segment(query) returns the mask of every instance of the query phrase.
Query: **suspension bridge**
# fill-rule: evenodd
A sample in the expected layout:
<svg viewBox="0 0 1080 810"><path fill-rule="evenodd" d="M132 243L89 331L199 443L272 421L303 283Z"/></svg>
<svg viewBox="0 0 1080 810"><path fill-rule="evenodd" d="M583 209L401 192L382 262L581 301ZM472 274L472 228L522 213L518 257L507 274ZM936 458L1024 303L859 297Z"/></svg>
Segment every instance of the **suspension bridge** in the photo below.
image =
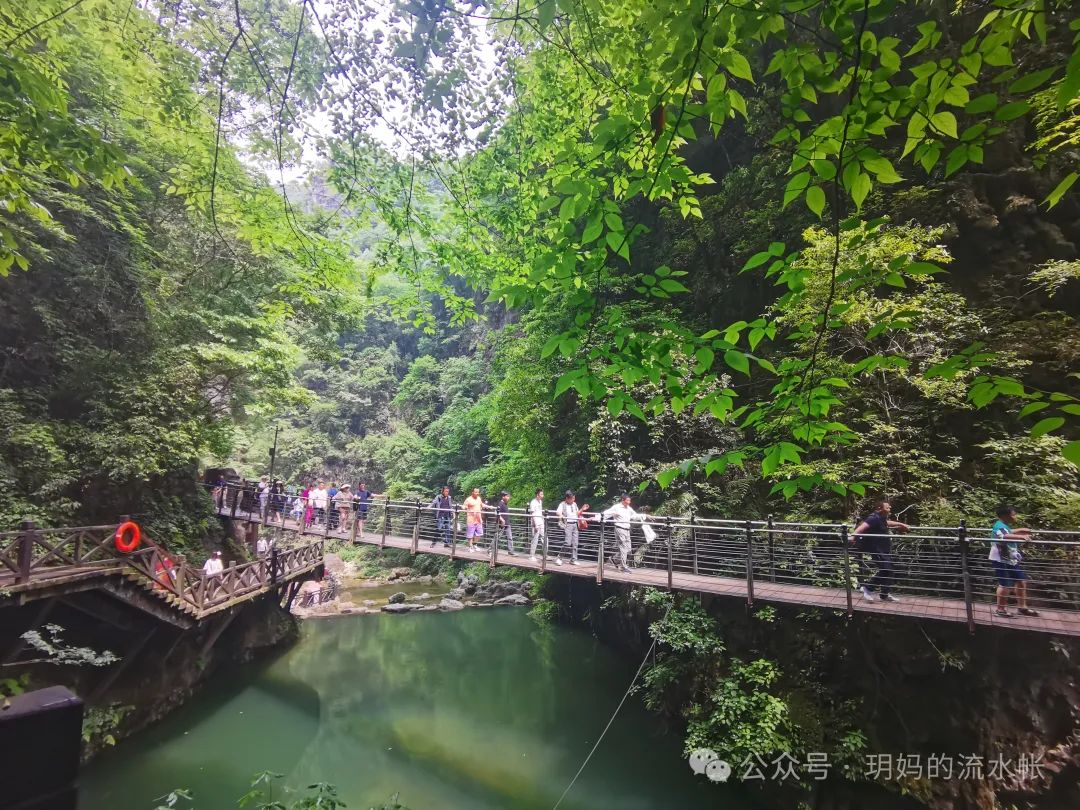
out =
<svg viewBox="0 0 1080 810"><path fill-rule="evenodd" d="M606 581L716 595L744 601L750 607L762 602L797 605L844 613L877 614L961 623L973 632L980 626L1080 636L1080 532L1039 530L1024 547L1029 603L1040 615L1000 617L993 613L996 579L989 559L989 527L912 526L908 532L891 535L895 571L894 602L866 601L857 585L871 568L851 542L850 528L846 525L704 518L695 516L644 516L656 539L647 542L642 523L632 523L631 570L620 570L611 558L617 547L612 520L591 520L580 533L579 564L571 565L555 510L544 510L544 535L533 561L529 553L532 517L525 510L511 508L505 518L509 521L515 554L511 555L493 509L486 512L482 549L470 552L464 539L464 513L457 511L448 534L438 526L436 509L421 502L399 502L374 497L363 514L352 503L347 510L325 509L321 520L312 523L290 514L282 501L280 509L237 487L230 486L215 493L217 513L246 523L254 533L264 527L337 542L358 543L448 557Z"/></svg>

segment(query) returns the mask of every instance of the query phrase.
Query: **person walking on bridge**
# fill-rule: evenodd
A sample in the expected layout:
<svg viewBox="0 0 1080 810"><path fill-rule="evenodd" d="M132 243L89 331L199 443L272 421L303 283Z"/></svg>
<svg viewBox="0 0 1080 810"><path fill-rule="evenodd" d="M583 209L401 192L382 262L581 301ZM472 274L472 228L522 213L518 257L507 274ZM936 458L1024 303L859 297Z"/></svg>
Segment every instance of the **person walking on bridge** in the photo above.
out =
<svg viewBox="0 0 1080 810"><path fill-rule="evenodd" d="M997 520L993 525L991 531L991 543L989 557L997 580L995 616L1006 618L1011 616L1007 609L1007 602L1010 592L1015 592L1018 605L1017 613L1024 616L1039 616L1038 612L1028 607L1026 583L1029 577L1022 567L1022 555L1019 544L1029 542L1031 538L1031 530L1026 528L1013 528L1018 514L1013 506L1002 505L997 510Z"/></svg>
<svg viewBox="0 0 1080 810"><path fill-rule="evenodd" d="M531 530L530 553L530 561L537 562L536 552L537 546L545 537L545 526L543 506L543 499L544 493L542 489L536 489L534 498L530 501L527 512L530 518Z"/></svg>
<svg viewBox="0 0 1080 810"><path fill-rule="evenodd" d="M563 500L556 509L559 525L563 532L563 543L556 558L556 564L561 566L564 553L569 546L570 552L570 565L579 565L578 556L579 534L579 515L588 509L589 505L579 508L576 502L576 494L571 490L566 490Z"/></svg>
<svg viewBox="0 0 1080 810"><path fill-rule="evenodd" d="M644 516L633 509L631 505L631 496L624 492L617 503L593 519L612 519L618 548L619 560L617 564L614 557L610 558L609 562L625 573L633 570L629 563L629 558L632 550L631 533L631 522L637 522L644 523Z"/></svg>
<svg viewBox="0 0 1080 810"><path fill-rule="evenodd" d="M509 556L517 556L514 549L512 528L510 524L510 516L508 503L510 496L507 491L501 491L498 502L495 507L497 520L498 533L505 537L507 545L507 551ZM499 539L496 537L496 545Z"/></svg>
<svg viewBox="0 0 1080 810"><path fill-rule="evenodd" d="M224 567L221 557L221 551L214 551L208 559L204 562L203 570L207 577L219 576L223 573Z"/></svg>
<svg viewBox="0 0 1080 810"><path fill-rule="evenodd" d="M890 592L896 578L891 548L891 529L906 531L910 528L907 524L890 519L891 505L886 499L876 502L874 511L862 520L856 528L851 541L855 545L860 555L868 554L877 566L876 572L861 584L860 590L865 601L874 602L874 589L880 589L880 601L891 602L899 601Z"/></svg>
<svg viewBox="0 0 1080 810"><path fill-rule="evenodd" d="M484 533L483 526L483 512L485 505L481 497L479 488L473 488L470 496L462 503L466 514L466 537L469 552L474 552L478 549L475 543L476 538L482 538Z"/></svg>
<svg viewBox="0 0 1080 810"><path fill-rule="evenodd" d="M368 514L370 502L374 497L383 497L378 494L370 492L363 481L358 484L358 490L355 496L357 514L356 519L358 522L358 535L359 539L363 539L364 535L364 529Z"/></svg>
<svg viewBox="0 0 1080 810"><path fill-rule="evenodd" d="M436 535L430 544L433 548L440 537L443 545L446 549L451 547L453 538L452 529L455 511L455 507L448 486L443 486L440 493L436 495L428 508L435 509Z"/></svg>

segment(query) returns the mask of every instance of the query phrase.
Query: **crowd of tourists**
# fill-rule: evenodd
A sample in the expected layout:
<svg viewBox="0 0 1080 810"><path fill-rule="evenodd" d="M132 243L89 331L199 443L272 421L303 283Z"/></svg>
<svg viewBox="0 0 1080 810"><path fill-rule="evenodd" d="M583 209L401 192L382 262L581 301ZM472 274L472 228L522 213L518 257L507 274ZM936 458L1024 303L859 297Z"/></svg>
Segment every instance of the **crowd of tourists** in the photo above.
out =
<svg viewBox="0 0 1080 810"><path fill-rule="evenodd" d="M590 504L578 505L576 493L567 489L554 511L545 511L543 490L537 489L526 510L528 559L535 561L546 552L556 565L579 565L578 551L581 532L592 523L603 521L614 530L617 550L607 563L625 572L633 569L632 525L639 525L647 544L657 537L645 513L633 509L631 495L623 493L609 509L590 512ZM281 480L264 476L257 482L243 482L238 488L241 511L257 511L266 522L282 524L287 514L306 529L318 525L334 531L348 526L353 513L356 517L356 537L363 539L365 524L373 499L385 497L369 491L363 482L354 491L349 483L314 481L300 488L286 486ZM493 502L485 499L477 487L459 504L453 499L449 486L443 486L428 505L435 519L435 533L429 545L453 545L455 521L464 516L463 528L467 554L484 551L485 524L495 535L490 542L505 543L508 556L518 556L510 515L510 494L503 490ZM867 601L898 602L893 590L897 577L891 546L891 531L908 531L910 526L893 518L889 501L881 500L857 525L851 537L861 596ZM1031 529L1016 527L1017 512L1014 507L1002 505L992 526L989 557L997 584L994 615L1009 618L1008 603L1014 596L1021 616L1038 616L1027 604L1027 574L1023 567L1021 545L1031 540ZM221 479L214 488L214 496L220 506L226 497L227 483ZM554 517L558 536L548 537L549 515ZM216 571L221 562L211 558L207 564Z"/></svg>

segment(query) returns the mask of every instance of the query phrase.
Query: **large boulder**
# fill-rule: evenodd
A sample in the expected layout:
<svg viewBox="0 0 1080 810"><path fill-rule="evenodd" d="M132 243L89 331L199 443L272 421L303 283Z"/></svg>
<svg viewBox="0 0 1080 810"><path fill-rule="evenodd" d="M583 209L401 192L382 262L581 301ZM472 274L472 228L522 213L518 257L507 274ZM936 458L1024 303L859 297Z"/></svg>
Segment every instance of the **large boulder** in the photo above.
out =
<svg viewBox="0 0 1080 810"><path fill-rule="evenodd" d="M396 567L391 569L387 577L388 581L392 581L409 578L412 572L410 568L406 567Z"/></svg>
<svg viewBox="0 0 1080 810"><path fill-rule="evenodd" d="M463 599L466 594L464 589L459 587L452 590L448 592L447 597L453 600L459 600Z"/></svg>
<svg viewBox="0 0 1080 810"><path fill-rule="evenodd" d="M495 601L495 605L518 606L530 605L530 599L520 594L511 594Z"/></svg>
<svg viewBox="0 0 1080 810"><path fill-rule="evenodd" d="M405 613L420 609L422 606L415 603L395 603L393 604L384 605L381 609L383 612L392 613Z"/></svg>
<svg viewBox="0 0 1080 810"><path fill-rule="evenodd" d="M388 603L393 604L397 604L404 603L407 597L404 592L398 592L391 594L388 598Z"/></svg>
<svg viewBox="0 0 1080 810"><path fill-rule="evenodd" d="M447 598L443 598L438 605L438 609L445 612L461 610L466 606L462 602L455 599Z"/></svg>

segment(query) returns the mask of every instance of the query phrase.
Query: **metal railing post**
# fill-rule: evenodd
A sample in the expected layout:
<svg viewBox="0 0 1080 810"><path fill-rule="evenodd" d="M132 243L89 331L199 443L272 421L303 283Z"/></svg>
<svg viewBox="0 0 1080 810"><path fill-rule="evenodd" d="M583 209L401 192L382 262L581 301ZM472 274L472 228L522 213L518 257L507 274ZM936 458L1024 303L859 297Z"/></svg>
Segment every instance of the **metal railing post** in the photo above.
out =
<svg viewBox="0 0 1080 810"><path fill-rule="evenodd" d="M965 518L960 520L958 530L959 551L961 556L961 567L967 625L970 633L975 633L975 627L972 588L969 563L969 540Z"/></svg>
<svg viewBox="0 0 1080 810"><path fill-rule="evenodd" d="M455 559L458 542L458 525L459 527L458 517L461 511L456 509L451 510L452 530L451 559Z"/></svg>
<svg viewBox="0 0 1080 810"><path fill-rule="evenodd" d="M698 542L696 522L696 515L692 511L690 517L691 530L692 552L692 571L696 576L699 572L698 559Z"/></svg>
<svg viewBox="0 0 1080 810"><path fill-rule="evenodd" d="M601 513L600 522L599 552L597 564L597 584L602 584L603 580L603 572L605 561L605 539L606 517Z"/></svg>
<svg viewBox="0 0 1080 810"><path fill-rule="evenodd" d="M746 520L744 525L745 529L746 553L746 569L747 591L747 605L752 607L754 598L753 564L752 549L752 537L751 520Z"/></svg>
<svg viewBox="0 0 1080 810"><path fill-rule="evenodd" d="M421 512L421 503L418 499L416 502L416 519L412 535L411 553L414 557L418 552L418 544L420 528Z"/></svg>
<svg viewBox="0 0 1080 810"><path fill-rule="evenodd" d="M669 590L672 590L673 584L673 542L672 519L669 515L666 519L667 537L667 585Z"/></svg>
<svg viewBox="0 0 1080 810"><path fill-rule="evenodd" d="M775 571L774 540L774 516L770 513L767 518L768 546L770 581L776 582Z"/></svg>
<svg viewBox="0 0 1080 810"><path fill-rule="evenodd" d="M27 519L20 524L21 533L19 540L18 571L16 578L16 583L23 583L29 581L33 556L33 546L36 538L35 523Z"/></svg>
<svg viewBox="0 0 1080 810"><path fill-rule="evenodd" d="M853 601L849 545L848 528L846 524L841 527L840 535L843 552L846 604L846 609L849 619L853 614Z"/></svg>
<svg viewBox="0 0 1080 810"><path fill-rule="evenodd" d="M384 504L384 511L381 528L381 532L380 549L385 547L388 530L389 510L390 502L388 497L387 497Z"/></svg>
<svg viewBox="0 0 1080 810"><path fill-rule="evenodd" d="M541 513L544 529L541 565L540 569L542 574L546 572L549 543L549 530L548 519L550 510L542 510Z"/></svg>
<svg viewBox="0 0 1080 810"><path fill-rule="evenodd" d="M490 555L490 568L495 568L497 563L498 549L500 539L504 532L499 523L499 514L496 513L494 532L491 542ZM509 522L509 513L507 513L507 519Z"/></svg>

